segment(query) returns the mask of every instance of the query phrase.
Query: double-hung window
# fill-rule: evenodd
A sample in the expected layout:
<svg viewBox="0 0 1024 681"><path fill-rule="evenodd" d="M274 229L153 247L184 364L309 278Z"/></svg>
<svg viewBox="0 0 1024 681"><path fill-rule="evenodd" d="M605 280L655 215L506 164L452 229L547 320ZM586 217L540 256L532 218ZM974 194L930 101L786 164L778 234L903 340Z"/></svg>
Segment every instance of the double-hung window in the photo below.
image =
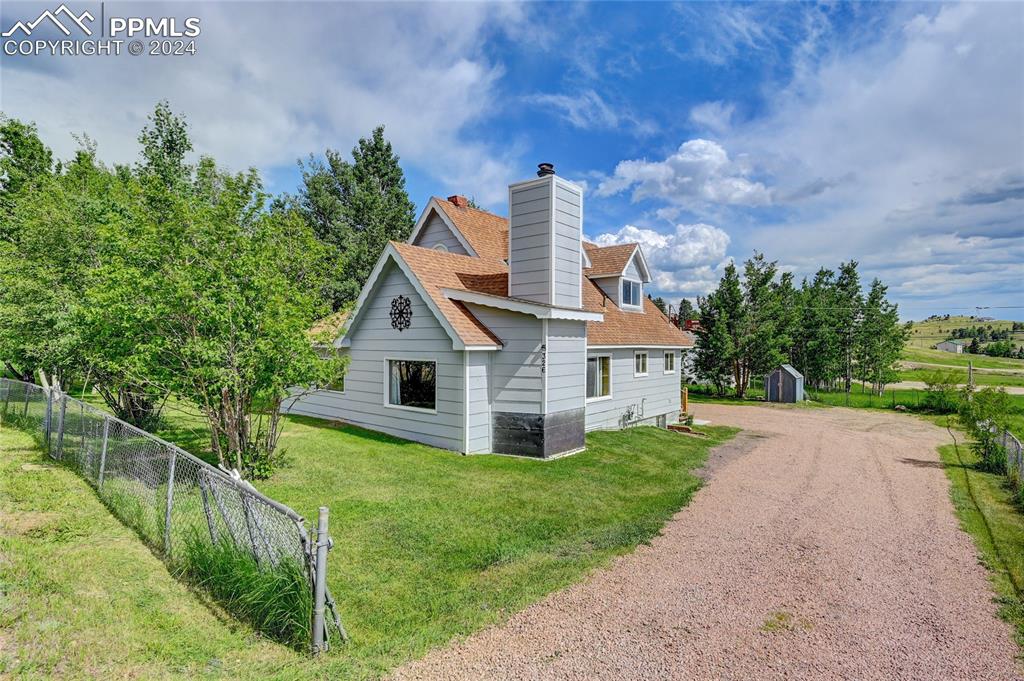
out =
<svg viewBox="0 0 1024 681"><path fill-rule="evenodd" d="M636 352L634 356L634 376L637 377L648 376L648 352Z"/></svg>
<svg viewBox="0 0 1024 681"><path fill-rule="evenodd" d="M387 406L430 411L436 411L436 361L388 360L388 379Z"/></svg>
<svg viewBox="0 0 1024 681"><path fill-rule="evenodd" d="M641 306L641 287L639 282L623 279L622 284L622 305L637 306Z"/></svg>
<svg viewBox="0 0 1024 681"><path fill-rule="evenodd" d="M586 378L586 398L593 400L611 396L611 364L609 356L587 357Z"/></svg>
<svg viewBox="0 0 1024 681"><path fill-rule="evenodd" d="M669 374L675 372L675 360L676 356L674 352L667 352L666 350L664 357L664 373Z"/></svg>

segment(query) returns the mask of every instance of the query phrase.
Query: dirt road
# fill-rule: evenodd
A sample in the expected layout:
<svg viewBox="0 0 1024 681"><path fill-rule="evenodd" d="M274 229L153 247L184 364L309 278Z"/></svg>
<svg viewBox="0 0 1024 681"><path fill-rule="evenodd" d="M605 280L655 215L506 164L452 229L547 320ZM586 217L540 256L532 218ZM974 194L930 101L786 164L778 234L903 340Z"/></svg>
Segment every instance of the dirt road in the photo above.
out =
<svg viewBox="0 0 1024 681"><path fill-rule="evenodd" d="M947 432L910 416L853 410L697 405L697 417L748 428L747 448L711 463L712 480L666 527L663 535L577 586L554 595L495 627L397 671L400 679L1021 679L1009 626L996 617L992 594L969 537L958 528L935 447L948 441Z"/></svg>

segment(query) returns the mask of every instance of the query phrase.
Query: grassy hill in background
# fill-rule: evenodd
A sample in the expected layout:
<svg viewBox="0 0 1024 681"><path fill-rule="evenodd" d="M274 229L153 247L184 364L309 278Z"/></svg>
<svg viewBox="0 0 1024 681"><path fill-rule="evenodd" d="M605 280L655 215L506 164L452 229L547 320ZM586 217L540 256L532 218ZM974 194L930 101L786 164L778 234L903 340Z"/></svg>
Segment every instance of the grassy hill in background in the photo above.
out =
<svg viewBox="0 0 1024 681"><path fill-rule="evenodd" d="M983 320L976 316L951 316L947 318L931 319L913 322L911 334L907 344L907 349L930 349L937 343L952 337L953 329L983 326L994 331L1012 330L1014 322L1007 320ZM1012 342L1017 346L1024 344L1024 331L1019 331L1012 334Z"/></svg>

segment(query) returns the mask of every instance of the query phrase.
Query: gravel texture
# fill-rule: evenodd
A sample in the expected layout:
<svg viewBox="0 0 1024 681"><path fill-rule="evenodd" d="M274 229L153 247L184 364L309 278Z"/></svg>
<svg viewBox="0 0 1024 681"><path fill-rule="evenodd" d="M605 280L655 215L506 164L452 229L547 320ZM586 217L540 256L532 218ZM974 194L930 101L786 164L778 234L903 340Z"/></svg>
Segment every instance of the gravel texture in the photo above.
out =
<svg viewBox="0 0 1024 681"><path fill-rule="evenodd" d="M710 482L667 524L662 535L576 586L552 595L502 624L396 670L397 679L1016 679L1022 678L1009 625L998 619L985 569L979 564L970 538L959 529L948 495L949 485L934 449L950 439L944 430L907 416L859 410L696 405L697 417L748 429L752 434L709 462Z"/></svg>

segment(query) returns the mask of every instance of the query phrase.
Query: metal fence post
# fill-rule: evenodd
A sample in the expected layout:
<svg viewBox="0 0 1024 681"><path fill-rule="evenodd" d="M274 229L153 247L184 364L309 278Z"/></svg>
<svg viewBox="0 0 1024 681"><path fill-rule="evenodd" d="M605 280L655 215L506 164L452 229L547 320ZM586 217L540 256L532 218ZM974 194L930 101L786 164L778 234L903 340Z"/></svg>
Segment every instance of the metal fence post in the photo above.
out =
<svg viewBox="0 0 1024 681"><path fill-rule="evenodd" d="M63 442L66 418L67 397L62 392L60 395L61 406L60 409L60 421L58 430L57 451L57 457L51 457L60 460L63 458Z"/></svg>
<svg viewBox="0 0 1024 681"><path fill-rule="evenodd" d="M175 449L170 449L170 456L168 474L168 482L166 502L164 537L165 541L165 554L170 557L171 549L171 522L173 503L174 483L177 452Z"/></svg>
<svg viewBox="0 0 1024 681"><path fill-rule="evenodd" d="M52 411L52 406L53 396L52 389L46 389L47 399L46 409L44 419L44 434L47 454L49 454L51 449L51 433Z"/></svg>
<svg viewBox="0 0 1024 681"><path fill-rule="evenodd" d="M80 419L81 439L81 443L78 463L80 467L84 465L84 459L86 452L86 433L87 433L84 408L85 406L84 402L80 402Z"/></svg>
<svg viewBox="0 0 1024 681"><path fill-rule="evenodd" d="M98 488L101 493L102 491L104 482L105 470L105 463L108 446L110 421L108 417L104 417L103 433L98 475Z"/></svg>
<svg viewBox="0 0 1024 681"><path fill-rule="evenodd" d="M325 603L326 581L326 566L329 540L328 531L328 508L321 505L319 509L316 539L314 590L314 602L312 636L312 651L315 656L325 650L324 640L325 630Z"/></svg>

